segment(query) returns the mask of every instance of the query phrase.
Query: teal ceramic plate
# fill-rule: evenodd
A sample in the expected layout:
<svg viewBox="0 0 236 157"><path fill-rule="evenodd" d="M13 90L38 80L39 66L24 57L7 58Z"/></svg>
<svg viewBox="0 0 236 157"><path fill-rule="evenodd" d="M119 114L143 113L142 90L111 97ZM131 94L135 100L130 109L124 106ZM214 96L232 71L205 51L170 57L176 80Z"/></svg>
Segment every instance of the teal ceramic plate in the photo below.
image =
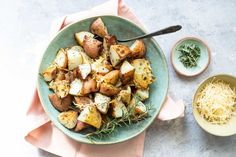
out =
<svg viewBox="0 0 236 157"><path fill-rule="evenodd" d="M176 72L181 75L188 76L195 76L203 72L208 66L209 65L211 56L210 55L210 50L206 43L199 39L194 37L187 37L178 41L173 47L171 53L171 62ZM201 55L197 63L197 66L195 67L190 68L186 68L179 59L180 54L181 54L178 50L181 45L185 45L183 44L194 44L198 46L199 47L201 51Z"/></svg>
<svg viewBox="0 0 236 157"><path fill-rule="evenodd" d="M84 20L73 23L61 30L52 40L49 44L45 51L40 65L38 77L38 93L44 109L56 127L57 127L65 134L71 138L79 142L87 143L92 144L111 144L125 141L131 138L136 136L145 130L153 121L159 112L164 101L165 100L168 88L168 70L166 60L164 55L159 45L152 39L145 39L144 41L147 48L147 58L150 60L154 75L156 77L156 81L150 86L150 98L144 103L153 103L153 110L150 111L150 117L144 120L126 127L126 126L118 128L115 132L108 136L101 139L95 137L92 141L86 138L84 134L74 132L69 130L64 127L58 122L57 117L59 113L51 104L48 98L48 94L52 92L48 88L48 86L41 76L40 73L47 68L54 59L58 50L63 47L67 47L77 45L74 39L74 33L81 31L89 31L90 23L98 17L93 17ZM145 32L139 27L133 23L127 20L120 17L112 16L101 16L104 22L107 27L110 34L116 35L118 39L132 37L144 34ZM129 45L132 43L124 43Z"/></svg>

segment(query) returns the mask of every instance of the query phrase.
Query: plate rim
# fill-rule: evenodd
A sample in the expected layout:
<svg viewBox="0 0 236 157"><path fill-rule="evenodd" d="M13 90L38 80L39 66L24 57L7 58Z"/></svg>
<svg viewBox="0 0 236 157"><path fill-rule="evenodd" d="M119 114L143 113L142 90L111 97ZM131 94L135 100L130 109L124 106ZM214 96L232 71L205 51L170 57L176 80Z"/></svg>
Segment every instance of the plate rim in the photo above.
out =
<svg viewBox="0 0 236 157"><path fill-rule="evenodd" d="M164 52L159 45L152 36L152 38L149 38L156 46L160 51L160 55L162 59L164 64L167 65L163 68L166 68L167 76L167 87L164 92L164 96L161 101L159 109L156 114L157 115L152 116L152 118L148 122L145 128L143 128L135 134L126 138L120 139L122 140L117 140L113 142L109 142L95 141L91 142L90 140L79 140L73 136L72 136L68 133L63 131L60 127L55 124L54 123L51 117L53 116L43 103L42 98L42 96L39 88L40 84L40 74L40 68L42 63L43 57L44 56L46 51L50 45L51 43L59 34L72 25L73 25L79 22L82 22L89 19L97 18L102 17L100 18L107 17L116 18L121 19L132 24L139 28L139 29L145 33L147 33L144 29L136 24L132 21L123 17L119 16L111 15L101 15L97 16L94 16L77 20L69 24L59 31L52 36L48 42L47 40L46 47L44 49L40 62L39 62L37 82L37 90L39 97L40 101L45 112L54 126L55 126L64 134L68 137L76 141L77 142L88 144L97 145L107 145L119 143L127 141L139 135L145 131L146 129L150 127L150 126L156 118L161 110L165 101L166 100L169 87L169 71L166 57L165 56Z"/></svg>

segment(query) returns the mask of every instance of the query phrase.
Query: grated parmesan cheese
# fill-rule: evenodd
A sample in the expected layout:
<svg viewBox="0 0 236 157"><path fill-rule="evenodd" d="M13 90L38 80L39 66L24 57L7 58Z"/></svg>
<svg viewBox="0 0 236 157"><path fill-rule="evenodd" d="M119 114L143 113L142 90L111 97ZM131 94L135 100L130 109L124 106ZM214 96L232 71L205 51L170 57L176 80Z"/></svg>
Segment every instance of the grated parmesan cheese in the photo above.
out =
<svg viewBox="0 0 236 157"><path fill-rule="evenodd" d="M235 88L232 89L229 84L222 80L217 80L213 79L210 83L206 84L203 88L198 94L197 96L196 107L201 116L208 121L214 124L224 124L228 122L233 115L236 115L235 113L236 107L236 95Z"/></svg>

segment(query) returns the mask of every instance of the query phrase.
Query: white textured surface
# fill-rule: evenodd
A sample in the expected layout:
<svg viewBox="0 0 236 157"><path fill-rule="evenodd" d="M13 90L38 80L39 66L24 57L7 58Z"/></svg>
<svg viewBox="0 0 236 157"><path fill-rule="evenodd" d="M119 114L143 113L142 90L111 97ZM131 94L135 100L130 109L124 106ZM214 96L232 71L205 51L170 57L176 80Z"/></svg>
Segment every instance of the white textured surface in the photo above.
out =
<svg viewBox="0 0 236 157"><path fill-rule="evenodd" d="M175 98L181 98L185 100L187 105L185 118L176 120L169 122L156 122L148 129L145 144L144 157L179 156L190 157L201 156L207 157L209 156L220 157L220 156L229 157L236 156L236 136L227 137L225 138L212 136L202 130L196 123L191 112L191 102L194 91L199 83L208 76L218 73L226 73L236 75L236 48L235 44L236 38L236 1L232 0L225 1L215 0L204 1L196 0L175 0L167 1L163 0L131 1L125 1L145 25L148 31L155 30L164 27L176 24L180 24L184 27L181 32L176 33L155 38L164 51L169 65L170 83L169 93ZM42 157L55 156L35 148L24 142L23 137L24 119L22 118L30 101L34 89L38 65L41 54L36 50L43 45L49 35L50 23L53 19L61 16L90 8L106 0L73 0L69 1L57 0L30 0L23 0L7 1L1 0L0 19L0 41L1 101L1 121L0 142L2 147L1 152L8 156L37 156ZM180 77L174 72L169 60L170 49L177 40L186 36L197 36L203 38L209 45L212 51L212 61L208 69L204 73L197 77L189 78Z"/></svg>

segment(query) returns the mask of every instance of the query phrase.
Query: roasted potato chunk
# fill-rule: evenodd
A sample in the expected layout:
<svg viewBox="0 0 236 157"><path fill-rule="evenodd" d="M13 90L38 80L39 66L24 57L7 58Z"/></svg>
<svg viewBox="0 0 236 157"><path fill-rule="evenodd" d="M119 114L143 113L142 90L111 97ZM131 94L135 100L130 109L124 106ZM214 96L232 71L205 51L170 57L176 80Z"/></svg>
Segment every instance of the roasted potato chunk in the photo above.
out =
<svg viewBox="0 0 236 157"><path fill-rule="evenodd" d="M66 111L68 110L71 103L72 103L72 99L71 95L67 95L66 97L62 98L58 97L55 93L50 94L48 95L49 99L52 104L57 110L61 112Z"/></svg>
<svg viewBox="0 0 236 157"><path fill-rule="evenodd" d="M76 125L77 123L77 119L78 115L77 112L76 112L72 110L68 110L70 111L61 112L58 116L58 118L59 122L67 128L69 129L73 129Z"/></svg>
<svg viewBox="0 0 236 157"><path fill-rule="evenodd" d="M76 132L82 131L84 129L89 127L90 125L87 124L78 120L77 121L77 122L76 126L74 130Z"/></svg>
<svg viewBox="0 0 236 157"><path fill-rule="evenodd" d="M111 114L114 118L120 118L126 114L127 114L128 111L127 110L126 106L120 101L116 99L114 99L110 102Z"/></svg>
<svg viewBox="0 0 236 157"><path fill-rule="evenodd" d="M120 91L119 95L118 95L123 103L128 104L130 103L131 99L131 93L132 95L130 86L128 86L127 89L123 90Z"/></svg>
<svg viewBox="0 0 236 157"><path fill-rule="evenodd" d="M100 50L101 52L102 46L102 42L91 37L86 36L84 37L83 46L84 50L88 56L94 59L98 57L99 55Z"/></svg>
<svg viewBox="0 0 236 157"><path fill-rule="evenodd" d="M147 89L149 85L150 84L154 81L153 76L151 69L151 67L149 61L145 59L136 59L132 61L132 65L135 69L134 76L134 83L137 88L142 89Z"/></svg>
<svg viewBox="0 0 236 157"><path fill-rule="evenodd" d="M77 96L82 95L83 82L79 79L75 79L72 83L71 81L70 87L69 94Z"/></svg>
<svg viewBox="0 0 236 157"><path fill-rule="evenodd" d="M141 101L143 101L149 98L149 89L148 88L146 89L138 89L135 94L136 97Z"/></svg>
<svg viewBox="0 0 236 157"><path fill-rule="evenodd" d="M104 37L107 35L108 35L108 33L107 29L104 24L101 18L98 18L91 24L90 29L92 33L97 35L103 38Z"/></svg>
<svg viewBox="0 0 236 157"><path fill-rule="evenodd" d="M120 70L120 74L121 80L123 84L126 84L133 80L134 74L135 69L134 68L128 61L124 61L121 66Z"/></svg>
<svg viewBox="0 0 236 157"><path fill-rule="evenodd" d="M93 38L94 36L95 35L91 33L86 31L80 31L82 32L75 33L75 38L78 44L82 46L83 46L84 37L87 36Z"/></svg>
<svg viewBox="0 0 236 157"><path fill-rule="evenodd" d="M82 65L78 65L80 66L78 67L80 75L83 80L87 78L87 77L91 72L92 71L91 66L90 64L80 64Z"/></svg>
<svg viewBox="0 0 236 157"><path fill-rule="evenodd" d="M67 67L68 59L66 53L66 51L65 50L61 48L58 52L54 61L54 63L58 66L56 67L62 68L66 68Z"/></svg>
<svg viewBox="0 0 236 157"><path fill-rule="evenodd" d="M62 81L51 81L49 85L49 88L53 89L53 90L57 95L58 96L61 98L63 98L67 96L69 92L70 88L69 81L65 80L60 80Z"/></svg>
<svg viewBox="0 0 236 157"><path fill-rule="evenodd" d="M69 49L67 50L68 62L68 69L71 70L75 69L76 68L81 64L83 63L83 59L81 53L78 51L74 49Z"/></svg>
<svg viewBox="0 0 236 157"><path fill-rule="evenodd" d="M93 103L93 100L88 97L82 96L75 96L74 98L75 100L74 105L81 111L87 106Z"/></svg>
<svg viewBox="0 0 236 157"><path fill-rule="evenodd" d="M137 115L143 114L147 113L147 106L146 108L145 104L143 104L140 100L133 98L132 99L129 105L132 107L134 107L134 114Z"/></svg>
<svg viewBox="0 0 236 157"><path fill-rule="evenodd" d="M120 62L126 58L130 53L130 51L128 47L124 45L111 45L110 47L109 54L111 63L113 67L117 66Z"/></svg>
<svg viewBox="0 0 236 157"><path fill-rule="evenodd" d="M109 101L110 103L111 98L102 94L98 93L95 93L95 99L94 97L95 104L97 108L101 113L106 114L108 110L109 106Z"/></svg>
<svg viewBox="0 0 236 157"><path fill-rule="evenodd" d="M120 71L118 70L115 70L111 71L104 76L103 78L104 82L109 83L113 85L115 85L117 82L119 78Z"/></svg>
<svg viewBox="0 0 236 157"><path fill-rule="evenodd" d="M96 61L92 63L91 68L92 66L92 70L95 74L96 73L103 75L107 74L110 70L111 68L104 58L102 57L98 58L100 59L94 60Z"/></svg>
<svg viewBox="0 0 236 157"><path fill-rule="evenodd" d="M100 89L97 88L97 84L96 80L91 77L88 78L84 81L82 91L83 95L98 91Z"/></svg>
<svg viewBox="0 0 236 157"><path fill-rule="evenodd" d="M120 91L120 89L116 87L111 84L110 84L103 82L102 84L101 82L100 89L100 93L101 93L107 96L113 96L119 93Z"/></svg>
<svg viewBox="0 0 236 157"><path fill-rule="evenodd" d="M98 129L100 128L102 124L102 120L101 115L98 111L95 105L89 105L85 107L85 108L80 114L78 118L79 121L83 122L92 126L93 126Z"/></svg>
<svg viewBox="0 0 236 157"><path fill-rule="evenodd" d="M49 82L55 78L56 77L57 69L56 65L51 65L42 73L42 77L43 76L45 81Z"/></svg>
<svg viewBox="0 0 236 157"><path fill-rule="evenodd" d="M137 40L130 46L131 56L131 57L136 58L140 58L144 57L146 50L145 44L144 44L142 40Z"/></svg>

